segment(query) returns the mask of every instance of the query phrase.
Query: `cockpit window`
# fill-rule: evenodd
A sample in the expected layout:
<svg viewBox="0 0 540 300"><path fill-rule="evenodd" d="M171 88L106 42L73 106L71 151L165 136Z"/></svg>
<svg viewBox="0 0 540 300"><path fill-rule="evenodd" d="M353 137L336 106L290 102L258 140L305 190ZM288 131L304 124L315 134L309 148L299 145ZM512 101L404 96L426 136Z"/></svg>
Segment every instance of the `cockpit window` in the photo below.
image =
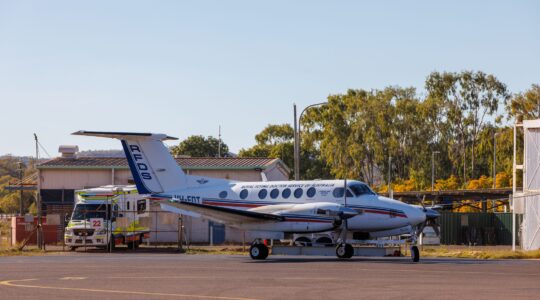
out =
<svg viewBox="0 0 540 300"><path fill-rule="evenodd" d="M345 189L342 187L338 187L333 190L333 196L336 198L342 198L344 197L344 193ZM353 195L349 189L347 189L347 197L353 197Z"/></svg>
<svg viewBox="0 0 540 300"><path fill-rule="evenodd" d="M358 196L367 194L371 195L375 195L375 194L367 185L359 183L355 183L348 186L348 187L358 198Z"/></svg>

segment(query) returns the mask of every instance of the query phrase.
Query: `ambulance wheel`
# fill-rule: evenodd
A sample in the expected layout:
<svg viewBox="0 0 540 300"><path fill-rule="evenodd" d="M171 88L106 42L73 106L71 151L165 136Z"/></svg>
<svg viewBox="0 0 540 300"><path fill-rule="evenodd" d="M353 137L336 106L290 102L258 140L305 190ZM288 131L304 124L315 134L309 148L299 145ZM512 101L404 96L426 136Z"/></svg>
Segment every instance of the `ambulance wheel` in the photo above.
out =
<svg viewBox="0 0 540 300"><path fill-rule="evenodd" d="M339 244L336 248L336 256L341 259L348 259L352 257L354 253L354 249L351 244Z"/></svg>
<svg viewBox="0 0 540 300"><path fill-rule="evenodd" d="M252 259L258 260L262 260L268 257L269 251L267 247L263 244L253 244L250 248L249 252Z"/></svg>
<svg viewBox="0 0 540 300"><path fill-rule="evenodd" d="M69 246L69 251L76 251L77 247L75 246L71 246L70 248Z"/></svg>
<svg viewBox="0 0 540 300"><path fill-rule="evenodd" d="M419 262L420 256L420 254L417 246L412 246L411 249L411 257L413 262Z"/></svg>
<svg viewBox="0 0 540 300"><path fill-rule="evenodd" d="M139 246L137 241L130 241L132 242L128 242L127 245L129 249L134 250L138 248L138 246Z"/></svg>

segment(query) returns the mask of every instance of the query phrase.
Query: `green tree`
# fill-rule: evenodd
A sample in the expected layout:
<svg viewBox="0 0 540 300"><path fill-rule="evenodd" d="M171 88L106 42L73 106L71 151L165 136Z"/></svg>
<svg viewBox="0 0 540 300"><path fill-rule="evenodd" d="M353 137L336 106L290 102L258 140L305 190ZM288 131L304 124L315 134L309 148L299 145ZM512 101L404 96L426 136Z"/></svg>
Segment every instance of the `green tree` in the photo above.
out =
<svg viewBox="0 0 540 300"><path fill-rule="evenodd" d="M205 137L201 135L192 135L185 140L179 143L179 145L171 148L172 155L185 155L193 157L218 157L219 140L211 136ZM221 156L224 157L229 156L229 149L227 145L222 142L221 145Z"/></svg>
<svg viewBox="0 0 540 300"><path fill-rule="evenodd" d="M463 178L465 183L468 174L467 169L467 148L470 143L470 173L473 178L476 174L475 170L476 148L479 136L486 125L493 122L497 123L501 119L496 115L499 104L507 102L510 96L504 83L500 82L495 76L481 72L464 71L459 73L451 72L433 72L426 78L426 87L429 98L433 98L442 103L440 114L446 122L444 137L449 145L453 148L449 153L456 153L456 144L459 145L461 157L454 156L454 162L456 166L460 159L463 166Z"/></svg>
<svg viewBox="0 0 540 300"><path fill-rule="evenodd" d="M530 89L523 93L519 93L514 96L511 101L507 102L507 110L509 113L509 117L516 117L520 116L524 119L536 119L540 118L540 85L536 84L533 84Z"/></svg>
<svg viewBox="0 0 540 300"><path fill-rule="evenodd" d="M239 157L263 157L278 158L282 160L287 166L292 167L294 164L294 129L288 124L273 125L271 124L267 126L259 133L255 137L257 144L249 148L239 150Z"/></svg>
<svg viewBox="0 0 540 300"><path fill-rule="evenodd" d="M0 199L0 211L3 213L9 214L16 213L19 211L19 200L20 198L19 193L11 193L1 198Z"/></svg>

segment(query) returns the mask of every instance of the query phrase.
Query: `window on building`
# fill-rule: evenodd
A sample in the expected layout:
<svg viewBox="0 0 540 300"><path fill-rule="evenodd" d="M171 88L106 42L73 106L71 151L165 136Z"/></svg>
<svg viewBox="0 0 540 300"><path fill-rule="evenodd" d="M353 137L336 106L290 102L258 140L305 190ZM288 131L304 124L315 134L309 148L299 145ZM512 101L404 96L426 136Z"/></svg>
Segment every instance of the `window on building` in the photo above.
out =
<svg viewBox="0 0 540 300"><path fill-rule="evenodd" d="M248 196L248 191L247 189L243 189L240 193L240 198L242 199L246 199Z"/></svg>
<svg viewBox="0 0 540 300"><path fill-rule="evenodd" d="M291 190L288 188L287 188L283 190L282 193L282 197L285 199L289 198L291 194Z"/></svg>
<svg viewBox="0 0 540 300"><path fill-rule="evenodd" d="M306 195L310 198L314 197L316 193L316 191L315 187L311 187L306 191Z"/></svg>
<svg viewBox="0 0 540 300"><path fill-rule="evenodd" d="M276 199L279 195L279 190L277 189L272 189L270 193L270 197L273 199Z"/></svg>
<svg viewBox="0 0 540 300"><path fill-rule="evenodd" d="M265 199L267 195L267 190L265 189L261 189L258 194L258 197L261 199Z"/></svg>
<svg viewBox="0 0 540 300"><path fill-rule="evenodd" d="M137 212L138 214L142 214L146 212L147 207L147 203L146 199L140 199L142 200L137 200Z"/></svg>
<svg viewBox="0 0 540 300"><path fill-rule="evenodd" d="M303 189L301 188L297 188L296 190L295 188L294 194L295 198L298 198L302 197L303 193Z"/></svg>
<svg viewBox="0 0 540 300"><path fill-rule="evenodd" d="M219 197L223 199L226 198L227 198L228 193L226 192L228 191L223 191L219 193Z"/></svg>

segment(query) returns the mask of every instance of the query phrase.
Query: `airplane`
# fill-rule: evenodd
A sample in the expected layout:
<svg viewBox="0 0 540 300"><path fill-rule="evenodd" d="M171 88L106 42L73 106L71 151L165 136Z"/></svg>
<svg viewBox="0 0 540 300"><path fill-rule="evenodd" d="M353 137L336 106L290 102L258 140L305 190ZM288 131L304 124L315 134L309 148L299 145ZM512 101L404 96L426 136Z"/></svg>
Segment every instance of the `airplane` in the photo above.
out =
<svg viewBox="0 0 540 300"><path fill-rule="evenodd" d="M147 194L151 200L159 201L162 206L189 212L239 229L251 231L290 233L312 233L333 231L339 234L336 240L336 256L341 259L347 259L353 257L354 249L348 241L350 236L361 236L370 238L411 234L411 257L414 262L418 262L420 257L416 242L424 227L436 224L439 213L433 209L422 206L412 205L377 195L365 183L355 180L324 180L245 182L199 176L187 175L176 162L163 141L178 139L164 134L147 133L85 131L81 130L72 134L78 135L120 139L123 148L139 194ZM270 251L260 237L252 242L249 252L252 259L265 259Z"/></svg>

